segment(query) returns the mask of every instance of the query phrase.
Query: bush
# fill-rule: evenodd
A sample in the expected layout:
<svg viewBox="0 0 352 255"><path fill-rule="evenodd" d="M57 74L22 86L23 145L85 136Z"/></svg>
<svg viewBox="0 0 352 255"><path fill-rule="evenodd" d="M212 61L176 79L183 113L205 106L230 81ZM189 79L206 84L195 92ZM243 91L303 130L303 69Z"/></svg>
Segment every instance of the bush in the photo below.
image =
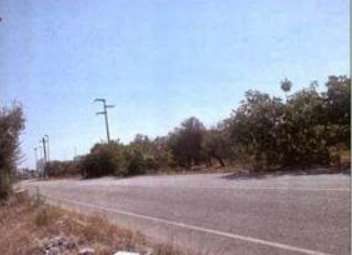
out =
<svg viewBox="0 0 352 255"><path fill-rule="evenodd" d="M148 172L153 172L165 163L163 156L155 147L151 147L133 142L128 145L124 145L114 142L107 144L97 144L92 148L90 153L83 157L80 162L80 168L82 176L88 178L105 176L107 175L124 176L144 174ZM159 159L156 155L162 155Z"/></svg>
<svg viewBox="0 0 352 255"><path fill-rule="evenodd" d="M53 223L61 216L59 211L56 208L43 205L36 210L36 212L34 220L35 225L39 227L44 227L49 225Z"/></svg>
<svg viewBox="0 0 352 255"><path fill-rule="evenodd" d="M77 161L61 161L55 160L53 161L47 162L45 165L45 171L48 175L50 177L66 177L70 176L79 175L80 173L79 162Z"/></svg>
<svg viewBox="0 0 352 255"><path fill-rule="evenodd" d="M125 166L127 170L128 175L137 175L144 174L148 172L153 172L157 169L159 168L158 164L153 155L147 154L142 151L141 148L136 147L132 145L126 147L124 156Z"/></svg>
<svg viewBox="0 0 352 255"><path fill-rule="evenodd" d="M127 172L123 165L124 165L123 158L123 146L115 142L107 144L97 144L92 148L90 153L82 158L80 165L80 168L82 176L88 178L95 177L99 177L107 175L114 175L123 176L127 175Z"/></svg>

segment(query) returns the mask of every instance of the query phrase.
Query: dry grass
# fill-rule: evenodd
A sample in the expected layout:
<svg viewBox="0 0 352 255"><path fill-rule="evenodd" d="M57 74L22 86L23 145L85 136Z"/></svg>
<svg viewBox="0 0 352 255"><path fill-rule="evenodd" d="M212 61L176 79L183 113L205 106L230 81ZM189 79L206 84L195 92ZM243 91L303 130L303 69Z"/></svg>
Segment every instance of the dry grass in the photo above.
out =
<svg viewBox="0 0 352 255"><path fill-rule="evenodd" d="M142 235L111 224L101 217L88 217L77 213L71 212L55 207L48 206L38 200L31 200L22 196L18 198L13 197L4 205L0 207L0 254L5 255L42 254L40 250L41 240L58 236L64 236L74 240L77 245L77 249L72 254L77 254L79 247L89 247L94 248L96 255L110 255L119 250L126 250L143 252L146 247L152 247L154 255L181 255L181 252L175 250L172 246L164 245L156 245L148 244Z"/></svg>

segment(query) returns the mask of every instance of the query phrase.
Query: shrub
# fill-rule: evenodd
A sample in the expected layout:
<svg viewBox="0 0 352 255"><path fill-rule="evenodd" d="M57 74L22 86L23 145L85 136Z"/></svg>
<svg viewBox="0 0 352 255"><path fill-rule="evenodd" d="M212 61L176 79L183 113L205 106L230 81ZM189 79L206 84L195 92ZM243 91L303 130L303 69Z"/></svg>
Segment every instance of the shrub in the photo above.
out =
<svg viewBox="0 0 352 255"><path fill-rule="evenodd" d="M127 171L123 166L123 146L116 142L114 142L107 144L97 144L92 148L90 153L83 157L81 161L80 166L81 172L83 177L89 178L94 177L99 177L107 175L119 175L123 176L127 175Z"/></svg>
<svg viewBox="0 0 352 255"><path fill-rule="evenodd" d="M52 223L56 221L60 216L60 213L56 208L43 205L44 206L39 207L35 215L34 222L36 226L41 227L47 226Z"/></svg>
<svg viewBox="0 0 352 255"><path fill-rule="evenodd" d="M45 165L45 171L48 175L50 177L64 177L78 175L80 174L79 162L75 161L61 161L56 160L48 162Z"/></svg>
<svg viewBox="0 0 352 255"><path fill-rule="evenodd" d="M125 148L124 160L126 169L127 169L127 175L137 175L144 174L148 172L152 172L158 169L158 165L153 155L147 154L143 152L141 148L131 145L130 145Z"/></svg>

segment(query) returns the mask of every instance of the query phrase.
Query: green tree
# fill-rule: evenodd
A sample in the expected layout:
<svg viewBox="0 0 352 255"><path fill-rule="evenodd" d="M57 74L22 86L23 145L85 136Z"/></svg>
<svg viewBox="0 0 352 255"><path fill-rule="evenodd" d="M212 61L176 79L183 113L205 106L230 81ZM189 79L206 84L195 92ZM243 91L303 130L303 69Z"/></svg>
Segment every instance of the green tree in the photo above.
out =
<svg viewBox="0 0 352 255"><path fill-rule="evenodd" d="M281 155L277 155L276 150L278 144L277 136L277 132L280 126L284 109L284 105L281 98L271 97L267 94L251 90L246 92L246 96L237 110L234 111L229 127L230 129L230 136L235 149L234 151L237 157L242 160L243 163L248 162L253 163L253 167L256 169L266 168L279 163Z"/></svg>
<svg viewBox="0 0 352 255"><path fill-rule="evenodd" d="M124 176L128 175L124 155L124 146L117 141L113 141L109 143L98 143L93 146L89 154L86 155L81 161L80 167L82 176L88 178L95 177L99 177L107 175L113 175Z"/></svg>
<svg viewBox="0 0 352 255"><path fill-rule="evenodd" d="M336 151L338 144L344 143L348 148L350 137L350 80L344 76L330 76L327 85L327 91L322 93L317 90L318 83L313 81L309 87L298 91L288 97L285 102L280 99L258 91L248 91L245 98L229 120L228 128L236 157L246 162L250 162L254 169L299 166L309 166L314 164L327 165L331 163L332 159L331 150ZM290 83L286 80L281 84L282 88L284 83ZM288 91L289 85L284 89Z"/></svg>
<svg viewBox="0 0 352 255"><path fill-rule="evenodd" d="M321 164L327 164L329 160L327 143L328 131L325 124L328 116L326 111L324 97L317 91L316 87L313 83L308 89L304 89L293 94L285 105L285 110L279 136L280 140L280 143L278 147L284 155L283 161L283 165L291 166L292 165L301 165L305 166L316 163Z"/></svg>
<svg viewBox="0 0 352 255"><path fill-rule="evenodd" d="M327 91L324 95L326 99L327 116L327 124L336 129L336 135L330 143L336 143L340 142L344 144L347 148L350 148L350 132L351 110L351 80L345 76L330 76L326 84Z"/></svg>
<svg viewBox="0 0 352 255"><path fill-rule="evenodd" d="M212 158L216 159L220 165L221 167L225 167L225 163L224 159L228 156L228 149L230 145L227 141L227 137L225 132L222 128L218 126L217 128L213 128L208 130L204 133L202 144L202 148L208 157L209 164L211 165L212 163Z"/></svg>
<svg viewBox="0 0 352 255"><path fill-rule="evenodd" d="M25 122L23 114L22 108L19 104L15 104L10 108L4 107L0 108L0 200L6 199L9 195L11 191L12 179L13 174L16 169L16 164L18 161L20 156L19 141L19 137L21 132L24 128L24 122Z"/></svg>
<svg viewBox="0 0 352 255"><path fill-rule="evenodd" d="M290 91L292 87L292 82L286 78L282 81L281 82L281 89L286 93L290 92Z"/></svg>
<svg viewBox="0 0 352 255"><path fill-rule="evenodd" d="M181 127L177 128L173 132L169 134L168 142L173 154L175 159L180 166L184 166L190 168L194 164L198 165L202 159L202 142L205 128L201 121L194 117L190 117L181 123Z"/></svg>

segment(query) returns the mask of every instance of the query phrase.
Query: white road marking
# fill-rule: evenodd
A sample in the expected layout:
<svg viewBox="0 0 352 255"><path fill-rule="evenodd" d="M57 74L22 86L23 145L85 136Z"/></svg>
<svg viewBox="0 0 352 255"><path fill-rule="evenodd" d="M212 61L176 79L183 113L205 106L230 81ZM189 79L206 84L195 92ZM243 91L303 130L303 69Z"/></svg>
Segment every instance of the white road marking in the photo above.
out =
<svg viewBox="0 0 352 255"><path fill-rule="evenodd" d="M198 190L202 189L217 190L252 190L256 191L265 190L294 191L321 191L319 192L326 191L346 192L350 192L350 189L342 188L307 188L279 187L243 187L239 186L219 187L203 187L201 186L197 187L183 186L181 188ZM114 187L129 188L133 187L142 188L146 188L153 189L157 187L158 188L178 188L178 189L181 187L160 186L156 186L130 185L123 185L117 184L119 185L114 185ZM110 185L105 185L105 184L100 186L96 185L95 187L101 187L105 188L105 187Z"/></svg>
<svg viewBox="0 0 352 255"><path fill-rule="evenodd" d="M241 235L201 227L168 220L154 217L116 209L108 207L99 206L84 202L61 198L55 198L51 196L42 195L50 199L61 201L66 201L66 202L100 210L133 217L165 224L167 225L174 226L190 230L202 232L212 234L223 237L259 244L272 247L289 251L297 252L302 254L313 255L328 255L330 254L317 251L307 249L289 245L276 242L268 241L261 239Z"/></svg>
<svg viewBox="0 0 352 255"><path fill-rule="evenodd" d="M260 187L256 188L246 187L232 187L232 189L249 190L276 190L295 191L338 191L347 192L351 191L349 189L341 188L304 188L280 187Z"/></svg>

